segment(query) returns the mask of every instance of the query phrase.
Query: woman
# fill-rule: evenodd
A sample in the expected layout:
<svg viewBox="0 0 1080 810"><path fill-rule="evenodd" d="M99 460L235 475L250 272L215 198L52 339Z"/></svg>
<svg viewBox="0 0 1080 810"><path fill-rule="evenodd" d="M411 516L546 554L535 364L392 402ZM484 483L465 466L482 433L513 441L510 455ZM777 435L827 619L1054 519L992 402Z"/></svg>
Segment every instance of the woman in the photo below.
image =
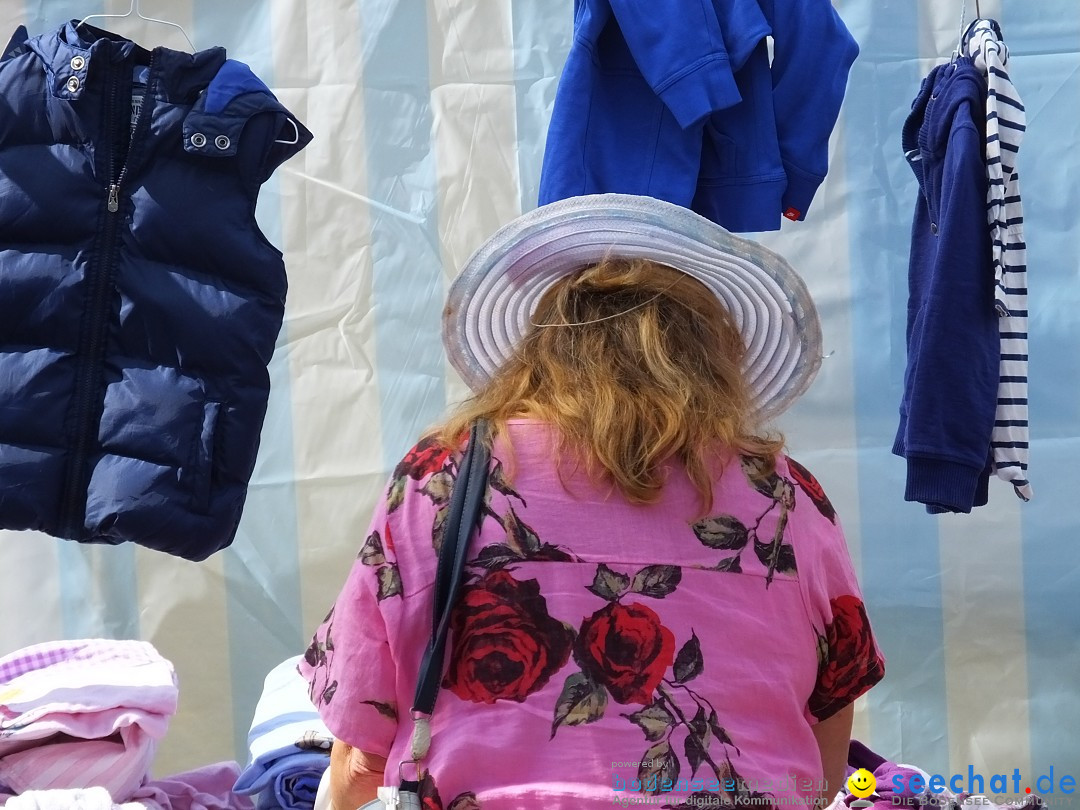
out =
<svg viewBox="0 0 1080 810"><path fill-rule="evenodd" d="M420 793L427 808L577 808L648 803L672 807L781 804L831 797L842 786L854 701L885 674L835 512L812 474L781 453L781 439L761 433L759 419L781 412L810 384L821 358L816 315L802 282L781 258L681 208L645 198L598 194L544 206L505 227L474 255L451 291L444 331L449 355L477 395L398 464L344 589L300 666L324 720L337 738L329 776L334 807L348 810L374 797L376 785L398 783L408 758L409 711L422 649L430 636L434 568L463 435L475 418L487 418L495 435L485 516L469 547L465 585L458 605Z"/></svg>

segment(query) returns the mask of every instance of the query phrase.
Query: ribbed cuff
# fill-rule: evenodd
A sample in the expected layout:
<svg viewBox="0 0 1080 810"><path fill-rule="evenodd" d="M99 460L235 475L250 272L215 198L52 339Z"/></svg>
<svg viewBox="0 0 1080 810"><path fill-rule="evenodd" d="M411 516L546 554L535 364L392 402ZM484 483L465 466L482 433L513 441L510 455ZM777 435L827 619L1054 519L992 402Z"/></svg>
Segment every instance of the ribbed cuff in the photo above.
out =
<svg viewBox="0 0 1080 810"><path fill-rule="evenodd" d="M786 218L798 221L803 221L819 186L823 181L823 177L806 172L796 167L790 163L784 160L784 166L787 177L787 185L781 201L782 212Z"/></svg>
<svg viewBox="0 0 1080 810"><path fill-rule="evenodd" d="M666 81L655 92L672 113L680 127L686 130L713 112L738 104L742 99L736 84L728 60L721 55L715 55L700 62L684 73Z"/></svg>
<svg viewBox="0 0 1080 810"><path fill-rule="evenodd" d="M943 511L969 513L974 505L983 469L958 463L936 459L909 457L907 461L907 475L905 500L922 503L934 507L934 512Z"/></svg>

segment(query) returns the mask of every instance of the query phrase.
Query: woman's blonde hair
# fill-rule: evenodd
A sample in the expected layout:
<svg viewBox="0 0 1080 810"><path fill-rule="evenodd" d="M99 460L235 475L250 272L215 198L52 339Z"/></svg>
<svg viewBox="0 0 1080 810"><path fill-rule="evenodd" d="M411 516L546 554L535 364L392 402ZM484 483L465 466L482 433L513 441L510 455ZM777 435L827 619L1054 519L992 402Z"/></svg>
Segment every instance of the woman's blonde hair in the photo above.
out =
<svg viewBox="0 0 1080 810"><path fill-rule="evenodd" d="M713 479L719 454L725 450L761 459L761 475L771 473L783 438L758 434L751 396L741 370L745 346L732 317L713 293L691 276L648 260L611 258L558 281L542 297L533 316L533 325L512 356L483 388L434 432L445 445L453 447L475 418L488 418L494 435L503 432L509 418L528 416L551 424L560 438L559 456L581 460L591 477L612 482L630 502L646 504L658 501L664 483L663 462L675 458L682 462L707 514L712 508Z"/></svg>

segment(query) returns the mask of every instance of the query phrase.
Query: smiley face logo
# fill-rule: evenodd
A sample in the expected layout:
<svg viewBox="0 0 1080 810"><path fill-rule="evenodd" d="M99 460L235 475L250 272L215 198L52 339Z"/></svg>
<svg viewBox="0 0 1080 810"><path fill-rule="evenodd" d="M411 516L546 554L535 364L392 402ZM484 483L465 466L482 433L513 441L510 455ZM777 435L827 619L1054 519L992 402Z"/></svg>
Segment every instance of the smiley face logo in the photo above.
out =
<svg viewBox="0 0 1080 810"><path fill-rule="evenodd" d="M876 780L873 774L865 768L856 771L848 778L847 785L849 792L859 798L864 799L873 794L876 788Z"/></svg>

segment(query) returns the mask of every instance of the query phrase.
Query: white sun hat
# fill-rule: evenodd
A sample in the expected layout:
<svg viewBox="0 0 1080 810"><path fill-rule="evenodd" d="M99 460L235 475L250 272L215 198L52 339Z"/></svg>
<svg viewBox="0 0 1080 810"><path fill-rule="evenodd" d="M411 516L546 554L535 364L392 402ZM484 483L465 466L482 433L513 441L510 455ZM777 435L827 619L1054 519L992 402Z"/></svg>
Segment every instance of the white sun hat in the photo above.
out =
<svg viewBox="0 0 1080 810"><path fill-rule="evenodd" d="M534 209L502 227L473 254L451 286L443 317L443 341L451 363L473 390L480 390L512 355L531 325L531 317L543 293L559 279L610 257L645 258L687 273L708 287L732 314L747 347L743 370L763 420L782 414L810 385L821 364L821 331L817 311L803 281L783 257L757 243L735 235L686 208L649 197L603 193L569 198Z"/></svg>

